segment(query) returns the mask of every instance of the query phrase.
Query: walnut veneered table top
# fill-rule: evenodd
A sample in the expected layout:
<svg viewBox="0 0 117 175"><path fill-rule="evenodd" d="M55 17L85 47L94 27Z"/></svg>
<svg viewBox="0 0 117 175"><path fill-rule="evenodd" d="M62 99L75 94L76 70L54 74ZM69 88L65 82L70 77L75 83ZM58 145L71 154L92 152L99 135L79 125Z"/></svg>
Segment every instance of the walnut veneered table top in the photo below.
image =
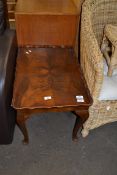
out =
<svg viewBox="0 0 117 175"><path fill-rule="evenodd" d="M18 109L27 108L29 109L42 108L61 107L86 105L88 107L91 103L91 98L88 91L79 65L74 53L73 49L65 48L64 49L60 48L20 48L17 60L16 73L15 77L16 77L14 85L14 90L12 104L14 108Z"/></svg>

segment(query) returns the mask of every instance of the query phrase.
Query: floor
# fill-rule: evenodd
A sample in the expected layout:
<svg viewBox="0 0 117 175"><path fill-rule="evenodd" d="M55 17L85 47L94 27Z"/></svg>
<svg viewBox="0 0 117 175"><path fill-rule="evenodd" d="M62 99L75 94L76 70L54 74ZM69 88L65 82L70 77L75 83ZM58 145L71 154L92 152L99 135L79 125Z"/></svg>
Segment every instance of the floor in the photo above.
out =
<svg viewBox="0 0 117 175"><path fill-rule="evenodd" d="M16 126L13 143L10 145L4 146L0 146L0 175L117 175L117 122L106 125L97 129L93 130L87 138L83 138L79 136L79 143L73 143L71 139L71 134L75 119L74 115L68 112L69 113L44 113L40 115L32 117L31 119L27 121L27 125L29 132L30 138L30 142L28 146L22 145L21 140L22 140L22 136L18 128Z"/></svg>

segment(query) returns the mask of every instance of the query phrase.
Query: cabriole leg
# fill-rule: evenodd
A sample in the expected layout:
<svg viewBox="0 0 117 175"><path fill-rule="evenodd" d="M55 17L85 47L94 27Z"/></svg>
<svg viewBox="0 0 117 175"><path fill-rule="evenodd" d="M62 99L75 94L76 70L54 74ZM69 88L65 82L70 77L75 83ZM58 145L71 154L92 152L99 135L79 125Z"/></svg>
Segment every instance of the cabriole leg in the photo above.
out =
<svg viewBox="0 0 117 175"><path fill-rule="evenodd" d="M80 128L84 128L83 127L84 122L88 119L89 115L89 114L88 110L84 110L82 111L76 111L74 112L76 116L76 119L72 134L72 139L73 141L77 141L78 139L77 134Z"/></svg>
<svg viewBox="0 0 117 175"><path fill-rule="evenodd" d="M23 112L19 111L17 111L17 117L16 121L18 126L22 133L24 137L23 142L23 144L28 144L29 142L28 132L26 127L25 120L26 120L24 115Z"/></svg>

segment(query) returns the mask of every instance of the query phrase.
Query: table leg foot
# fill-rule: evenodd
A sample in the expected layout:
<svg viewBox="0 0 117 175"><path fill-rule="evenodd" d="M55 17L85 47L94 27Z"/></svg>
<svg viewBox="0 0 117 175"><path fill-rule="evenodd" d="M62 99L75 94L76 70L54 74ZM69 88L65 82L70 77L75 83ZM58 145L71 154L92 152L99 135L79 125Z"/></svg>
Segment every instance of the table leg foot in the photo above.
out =
<svg viewBox="0 0 117 175"><path fill-rule="evenodd" d="M78 141L78 137L76 136L72 136L72 140L73 142L77 142Z"/></svg>
<svg viewBox="0 0 117 175"><path fill-rule="evenodd" d="M89 114L88 110L83 110L85 111L77 111L73 112L76 114L76 119L72 134L72 140L76 142L78 139L78 138L77 134L81 127L82 129L83 127L83 123L88 119L89 115Z"/></svg>
<svg viewBox="0 0 117 175"><path fill-rule="evenodd" d="M23 141L22 141L24 145L27 145L29 142L28 132L26 127L24 115L22 115L19 111L17 114L17 121L16 121L18 126L22 133L24 137Z"/></svg>

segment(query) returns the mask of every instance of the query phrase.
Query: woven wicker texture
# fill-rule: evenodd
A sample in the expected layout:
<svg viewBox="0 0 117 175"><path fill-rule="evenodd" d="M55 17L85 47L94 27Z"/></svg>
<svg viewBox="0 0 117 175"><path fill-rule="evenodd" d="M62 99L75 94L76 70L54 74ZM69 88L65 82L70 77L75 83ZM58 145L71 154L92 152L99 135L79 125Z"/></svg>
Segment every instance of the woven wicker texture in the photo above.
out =
<svg viewBox="0 0 117 175"><path fill-rule="evenodd" d="M103 37L104 28L106 24L110 24L117 25L117 0L85 0L82 7L81 28L81 65L89 88L94 101L93 104L90 109L90 115L88 120L85 124L83 133L84 135L88 134L88 130L99 127L100 126L107 123L117 121L117 101L100 101L98 100L103 80L103 56L100 49Z"/></svg>
<svg viewBox="0 0 117 175"><path fill-rule="evenodd" d="M108 26L107 24L104 30L104 37L106 40L108 44L108 41L110 41L112 47L111 51L112 49L112 53L109 57L109 53L107 52L106 51L107 55L107 57L105 54L105 58L108 64L108 76L112 76L114 69L116 69L117 67L117 26L112 25L108 24ZM105 50L107 50L108 47L109 49L109 43L108 45Z"/></svg>

